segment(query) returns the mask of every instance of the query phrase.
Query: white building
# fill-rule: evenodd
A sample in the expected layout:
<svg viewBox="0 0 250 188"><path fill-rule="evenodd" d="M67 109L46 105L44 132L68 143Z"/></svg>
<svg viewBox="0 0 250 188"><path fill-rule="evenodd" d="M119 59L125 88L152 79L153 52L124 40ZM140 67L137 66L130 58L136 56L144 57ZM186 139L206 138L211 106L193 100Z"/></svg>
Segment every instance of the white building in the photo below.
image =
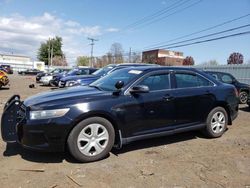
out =
<svg viewBox="0 0 250 188"><path fill-rule="evenodd" d="M31 58L27 56L8 54L0 54L0 64L10 65L13 69L14 71L18 71L28 69L35 68L40 70L44 70L45 66L45 64L44 62L36 61L31 61Z"/></svg>

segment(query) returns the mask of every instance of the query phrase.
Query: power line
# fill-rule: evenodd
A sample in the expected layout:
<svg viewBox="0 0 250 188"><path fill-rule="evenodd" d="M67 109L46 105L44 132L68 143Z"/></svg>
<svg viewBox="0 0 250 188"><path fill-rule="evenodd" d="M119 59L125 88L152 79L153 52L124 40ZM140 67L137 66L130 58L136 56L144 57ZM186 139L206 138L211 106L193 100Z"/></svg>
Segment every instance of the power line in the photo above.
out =
<svg viewBox="0 0 250 188"><path fill-rule="evenodd" d="M239 36L243 35L247 35L250 34L250 31L246 31L246 32L237 33L229 35L227 35L215 38L205 40L193 42L194 43L189 43L181 45L173 46L168 47L167 49L169 49L181 47L188 46L196 44L204 43L214 41L223 39L228 38Z"/></svg>
<svg viewBox="0 0 250 188"><path fill-rule="evenodd" d="M192 7L196 5L197 4L198 4L204 0L200 0L191 4L176 11L172 12L172 13L162 17L154 19L147 23L147 22L143 24L140 25L142 26L137 26L133 28L135 29L142 28L150 25L160 21L169 17L178 13L183 12L183 11ZM191 0L188 0L184 2L183 3L182 5L189 1ZM179 5L177 8L180 7Z"/></svg>
<svg viewBox="0 0 250 188"><path fill-rule="evenodd" d="M155 47L158 48L163 48L165 47L174 45L183 43L188 42L195 40L204 38L212 36L217 35L224 33L233 31L248 27L250 26L250 24L247 24L245 25L233 28L226 30L224 30L219 32L213 33L206 35L190 39L177 42L163 45Z"/></svg>
<svg viewBox="0 0 250 188"><path fill-rule="evenodd" d="M179 7L188 2L192 0L180 0L163 9L154 13L139 20L129 25L122 29L124 29L133 28L134 27L149 21L166 13L178 7Z"/></svg>
<svg viewBox="0 0 250 188"><path fill-rule="evenodd" d="M116 34L120 33L121 34L130 29L135 29L139 27L139 29L141 24L142 26L140 27L145 27L145 26L153 24L153 23L161 20L165 18L169 17L185 10L199 3L204 0L199 0L199 1L192 4L184 8L167 15L163 17L158 18L158 17L178 8L192 0L180 0L173 4L163 10L161 10L151 15L145 17L135 22L124 27L120 32L116 33ZM152 22L149 22L150 20ZM149 23L147 24L148 21Z"/></svg>
<svg viewBox="0 0 250 188"><path fill-rule="evenodd" d="M221 23L207 28L205 29L200 30L189 34L178 37L167 41L161 42L151 45L150 45L144 48L148 48L163 44L169 42L171 42L181 39L191 36L207 31L211 30L224 25L231 23L235 21L237 21L246 17L250 16L250 13L247 14L233 19L232 19Z"/></svg>

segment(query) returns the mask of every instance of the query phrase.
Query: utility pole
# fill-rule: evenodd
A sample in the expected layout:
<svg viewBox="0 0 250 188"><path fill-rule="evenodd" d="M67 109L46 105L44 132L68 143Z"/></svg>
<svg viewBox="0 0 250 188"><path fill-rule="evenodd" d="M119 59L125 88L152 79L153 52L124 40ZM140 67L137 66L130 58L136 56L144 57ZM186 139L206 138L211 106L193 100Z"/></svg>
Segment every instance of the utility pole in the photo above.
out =
<svg viewBox="0 0 250 188"><path fill-rule="evenodd" d="M48 68L50 65L50 51L51 53L50 48L50 39L49 37L49 41L48 54Z"/></svg>
<svg viewBox="0 0 250 188"><path fill-rule="evenodd" d="M53 58L53 41L52 43L51 46L52 44L51 52L51 56L50 60L51 62L51 66L54 66L52 65L53 61L52 62Z"/></svg>
<svg viewBox="0 0 250 188"><path fill-rule="evenodd" d="M95 41L99 41L97 39L91 38L86 38L91 41L91 45L90 43L91 47L91 56L90 67L93 67L93 62L94 64L93 59L93 47L95 43L93 42Z"/></svg>
<svg viewBox="0 0 250 188"><path fill-rule="evenodd" d="M129 63L131 63L131 48L130 46L129 55Z"/></svg>

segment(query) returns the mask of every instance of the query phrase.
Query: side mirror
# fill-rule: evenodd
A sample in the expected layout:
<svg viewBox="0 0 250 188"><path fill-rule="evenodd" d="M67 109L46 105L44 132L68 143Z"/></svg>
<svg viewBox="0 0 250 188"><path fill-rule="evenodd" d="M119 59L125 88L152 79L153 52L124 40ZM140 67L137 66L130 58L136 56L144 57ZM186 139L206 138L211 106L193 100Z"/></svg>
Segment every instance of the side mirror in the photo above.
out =
<svg viewBox="0 0 250 188"><path fill-rule="evenodd" d="M117 81L115 85L116 89L119 90L124 86L124 82L122 81Z"/></svg>
<svg viewBox="0 0 250 188"><path fill-rule="evenodd" d="M134 86L130 91L131 94L148 93L149 91L149 87L145 85L137 85L139 86Z"/></svg>

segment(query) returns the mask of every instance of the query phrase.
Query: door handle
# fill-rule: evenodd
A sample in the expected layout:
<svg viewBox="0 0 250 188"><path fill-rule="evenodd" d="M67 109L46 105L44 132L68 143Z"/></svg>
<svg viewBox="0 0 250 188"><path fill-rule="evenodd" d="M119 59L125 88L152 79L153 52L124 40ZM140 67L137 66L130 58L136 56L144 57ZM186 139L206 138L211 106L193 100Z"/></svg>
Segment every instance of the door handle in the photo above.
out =
<svg viewBox="0 0 250 188"><path fill-rule="evenodd" d="M165 95L163 98L164 101L170 101L174 99L174 97L169 95Z"/></svg>

